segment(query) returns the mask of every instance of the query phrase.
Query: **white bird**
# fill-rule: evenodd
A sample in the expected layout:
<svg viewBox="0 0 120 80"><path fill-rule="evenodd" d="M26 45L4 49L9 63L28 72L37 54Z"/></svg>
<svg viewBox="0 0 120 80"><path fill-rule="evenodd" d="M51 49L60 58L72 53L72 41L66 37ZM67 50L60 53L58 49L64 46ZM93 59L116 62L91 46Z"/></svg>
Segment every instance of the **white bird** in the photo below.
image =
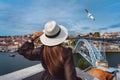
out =
<svg viewBox="0 0 120 80"><path fill-rule="evenodd" d="M94 16L86 9L85 10L86 14L87 13L88 18L92 19L90 20L95 20Z"/></svg>

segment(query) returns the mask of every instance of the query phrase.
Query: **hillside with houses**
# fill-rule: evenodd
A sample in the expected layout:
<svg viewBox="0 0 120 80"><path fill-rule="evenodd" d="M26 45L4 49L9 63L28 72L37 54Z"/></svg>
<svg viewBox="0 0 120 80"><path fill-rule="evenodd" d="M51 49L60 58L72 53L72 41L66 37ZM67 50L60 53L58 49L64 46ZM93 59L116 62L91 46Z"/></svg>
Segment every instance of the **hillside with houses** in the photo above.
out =
<svg viewBox="0 0 120 80"><path fill-rule="evenodd" d="M29 39L29 36L33 35L31 34L27 34L29 35L25 35L13 36L0 36L0 52L13 52L17 50L23 43ZM98 38L120 38L120 32L106 32L102 34L99 32L93 32L95 33L80 34L73 34L69 35L68 40L67 40L64 42L68 45L66 46L74 46L75 44L73 39L71 38L80 38L83 37L81 38L86 37L84 38L88 37L91 38L89 37ZM107 48L110 49L114 49L118 50L120 46L112 44L106 44L106 50ZM42 46L41 45L39 38L38 40L36 40L34 44L35 44L35 48L36 47Z"/></svg>

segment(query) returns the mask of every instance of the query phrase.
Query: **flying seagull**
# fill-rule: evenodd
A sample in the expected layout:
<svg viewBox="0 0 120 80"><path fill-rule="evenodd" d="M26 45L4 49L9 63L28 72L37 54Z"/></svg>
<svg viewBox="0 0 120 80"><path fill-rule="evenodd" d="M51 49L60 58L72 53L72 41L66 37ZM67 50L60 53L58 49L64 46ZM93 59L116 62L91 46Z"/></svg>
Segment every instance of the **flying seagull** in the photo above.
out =
<svg viewBox="0 0 120 80"><path fill-rule="evenodd" d="M86 9L85 10L86 14L87 13L88 18L89 18L94 21L95 19L93 15Z"/></svg>

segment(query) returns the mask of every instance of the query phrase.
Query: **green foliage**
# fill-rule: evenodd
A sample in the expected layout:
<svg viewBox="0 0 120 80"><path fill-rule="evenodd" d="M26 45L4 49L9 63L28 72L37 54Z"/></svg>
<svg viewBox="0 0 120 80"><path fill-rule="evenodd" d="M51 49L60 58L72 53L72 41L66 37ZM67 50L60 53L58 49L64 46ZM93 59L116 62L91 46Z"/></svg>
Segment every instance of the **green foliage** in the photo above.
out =
<svg viewBox="0 0 120 80"><path fill-rule="evenodd" d="M78 53L74 53L73 56L75 66L83 70L86 68L87 68L91 65Z"/></svg>
<svg viewBox="0 0 120 80"><path fill-rule="evenodd" d="M91 65L83 58L82 58L77 61L77 65L76 66L83 70L86 68L87 68Z"/></svg>
<svg viewBox="0 0 120 80"><path fill-rule="evenodd" d="M76 40L72 40L71 42L71 46L75 46L77 42Z"/></svg>
<svg viewBox="0 0 120 80"><path fill-rule="evenodd" d="M69 46L69 44L67 43L62 43L63 46Z"/></svg>
<svg viewBox="0 0 120 80"><path fill-rule="evenodd" d="M100 32L95 32L94 35L96 37L100 37Z"/></svg>

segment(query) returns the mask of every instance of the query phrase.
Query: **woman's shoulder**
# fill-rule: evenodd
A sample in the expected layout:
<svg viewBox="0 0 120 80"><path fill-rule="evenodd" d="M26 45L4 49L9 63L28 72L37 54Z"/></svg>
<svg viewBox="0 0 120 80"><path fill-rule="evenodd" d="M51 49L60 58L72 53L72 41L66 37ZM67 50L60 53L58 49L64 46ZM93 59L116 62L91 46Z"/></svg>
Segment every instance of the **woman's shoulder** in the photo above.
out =
<svg viewBox="0 0 120 80"><path fill-rule="evenodd" d="M64 50L69 52L70 51L71 53L72 49L73 48L68 47L64 47Z"/></svg>
<svg viewBox="0 0 120 80"><path fill-rule="evenodd" d="M68 47L64 47L64 52L65 50L64 55L67 57L72 55L72 49Z"/></svg>

